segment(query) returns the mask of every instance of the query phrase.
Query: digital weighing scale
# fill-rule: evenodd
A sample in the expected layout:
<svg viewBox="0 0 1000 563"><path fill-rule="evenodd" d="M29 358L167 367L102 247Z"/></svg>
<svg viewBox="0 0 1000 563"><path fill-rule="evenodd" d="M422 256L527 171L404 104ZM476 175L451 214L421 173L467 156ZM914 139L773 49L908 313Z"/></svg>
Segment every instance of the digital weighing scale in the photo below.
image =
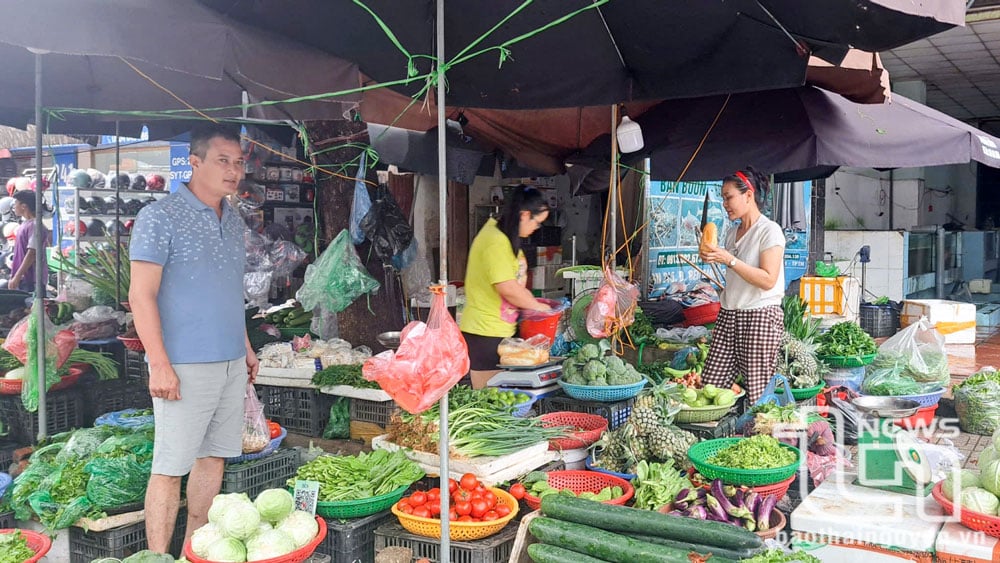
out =
<svg viewBox="0 0 1000 563"><path fill-rule="evenodd" d="M547 362L533 366L512 366L498 365L502 370L495 375L487 382L487 386L496 387L510 387L539 388L555 385L561 376L563 357L551 357Z"/></svg>
<svg viewBox="0 0 1000 563"><path fill-rule="evenodd" d="M894 425L894 421L911 416L921 407L917 401L892 397L862 396L851 400L855 407L865 415L858 435L858 476L855 482L857 485L907 494L919 493L925 497L933 487L931 466L921 452L921 444L906 430Z"/></svg>

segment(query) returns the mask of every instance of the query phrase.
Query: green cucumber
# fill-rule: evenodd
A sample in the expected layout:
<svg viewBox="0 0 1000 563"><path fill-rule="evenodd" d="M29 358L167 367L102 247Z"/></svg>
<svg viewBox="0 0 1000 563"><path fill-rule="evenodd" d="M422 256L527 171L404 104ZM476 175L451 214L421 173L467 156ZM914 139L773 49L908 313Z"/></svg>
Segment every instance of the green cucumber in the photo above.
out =
<svg viewBox="0 0 1000 563"><path fill-rule="evenodd" d="M529 531L542 542L614 563L680 563L689 561L688 555L689 551L641 541L630 537L590 526L544 517L536 517L529 524ZM708 560L712 563L727 563L736 561L713 557Z"/></svg>
<svg viewBox="0 0 1000 563"><path fill-rule="evenodd" d="M305 326L310 324L313 318L311 314L307 315L300 316L290 320L285 322L288 327L298 327Z"/></svg>
<svg viewBox="0 0 1000 563"><path fill-rule="evenodd" d="M763 540L755 534L743 528L724 523L669 515L617 505L597 504L587 500L558 496L548 496L542 500L541 507L544 514L562 520L596 527L613 532L636 533L710 546L717 546L734 550L762 548Z"/></svg>
<svg viewBox="0 0 1000 563"><path fill-rule="evenodd" d="M527 546L527 552L532 561L536 563L605 563L604 560L595 558L579 553L556 546L542 543L535 543Z"/></svg>
<svg viewBox="0 0 1000 563"><path fill-rule="evenodd" d="M711 554L715 556L737 560L749 558L759 553L760 549L747 549L737 550L729 549L717 546L708 546L700 544L685 542L649 535L629 533L628 536L638 540L703 554Z"/></svg>

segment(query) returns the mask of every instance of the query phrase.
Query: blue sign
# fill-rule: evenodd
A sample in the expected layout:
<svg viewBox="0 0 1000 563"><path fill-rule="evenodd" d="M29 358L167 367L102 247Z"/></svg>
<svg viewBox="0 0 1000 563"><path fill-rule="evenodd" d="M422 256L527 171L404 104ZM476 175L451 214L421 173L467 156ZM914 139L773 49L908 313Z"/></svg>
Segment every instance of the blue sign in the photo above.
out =
<svg viewBox="0 0 1000 563"><path fill-rule="evenodd" d="M170 147L170 191L174 192L180 187L181 183L186 183L190 181L192 171L189 159L189 147L188 143L171 142Z"/></svg>

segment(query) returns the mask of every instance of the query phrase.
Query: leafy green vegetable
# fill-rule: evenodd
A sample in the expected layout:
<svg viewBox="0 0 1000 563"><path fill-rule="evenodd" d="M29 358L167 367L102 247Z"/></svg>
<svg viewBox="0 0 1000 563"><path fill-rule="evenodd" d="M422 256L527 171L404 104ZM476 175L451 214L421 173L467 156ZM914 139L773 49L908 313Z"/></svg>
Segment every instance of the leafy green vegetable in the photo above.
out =
<svg viewBox="0 0 1000 563"><path fill-rule="evenodd" d="M821 356L840 356L849 357L869 355L877 352L877 346L873 338L862 330L858 324L850 321L845 321L833 325L829 331L819 336L817 340L820 345L817 353Z"/></svg>
<svg viewBox="0 0 1000 563"><path fill-rule="evenodd" d="M742 439L734 444L719 451L708 459L709 463L725 467L743 469L768 469L788 466L796 461L796 454L790 450L782 446L779 441L770 436L761 434L748 438Z"/></svg>
<svg viewBox="0 0 1000 563"><path fill-rule="evenodd" d="M379 383L367 380L362 376L362 364L344 364L342 365L330 365L322 370L315 373L312 379L312 384L319 387L338 385L346 385L359 388L376 389L380 389Z"/></svg>
<svg viewBox="0 0 1000 563"><path fill-rule="evenodd" d="M634 322L626 329L633 344L636 344L643 340L650 339L654 339L655 335L655 329L649 317L637 306L634 312Z"/></svg>
<svg viewBox="0 0 1000 563"><path fill-rule="evenodd" d="M383 450L375 450L369 453L360 453L355 456L343 456L323 455L299 467L295 476L287 482L293 488L297 479L318 481L320 483L319 500L328 502L335 501L361 500L388 493L402 486L411 484L423 477L424 473L417 464L409 460L402 451L390 452Z"/></svg>
<svg viewBox="0 0 1000 563"><path fill-rule="evenodd" d="M821 559L802 551L785 552L782 548L772 548L749 558L741 559L742 563L791 563L795 562L804 563L822 563Z"/></svg>
<svg viewBox="0 0 1000 563"><path fill-rule="evenodd" d="M28 547L27 541L19 530L12 533L0 534L0 563L21 563L35 556L34 551Z"/></svg>
<svg viewBox="0 0 1000 563"><path fill-rule="evenodd" d="M670 463L649 463L642 459L636 466L636 477L632 482L635 488L634 505L638 509L657 510L662 506L673 501L678 493L685 488L690 487L690 482Z"/></svg>
<svg viewBox="0 0 1000 563"><path fill-rule="evenodd" d="M1000 372L989 370L983 370L969 377L953 387L955 406L963 431L983 435L989 435L995 432L1000 422ZM980 466L986 466L982 461Z"/></svg>

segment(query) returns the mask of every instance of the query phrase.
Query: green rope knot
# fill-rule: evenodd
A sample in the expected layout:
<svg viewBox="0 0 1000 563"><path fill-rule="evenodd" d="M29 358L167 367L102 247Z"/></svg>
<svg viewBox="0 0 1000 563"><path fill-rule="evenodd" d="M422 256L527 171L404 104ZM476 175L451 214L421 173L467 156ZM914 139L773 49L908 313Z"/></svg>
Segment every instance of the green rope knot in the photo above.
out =
<svg viewBox="0 0 1000 563"><path fill-rule="evenodd" d="M503 63L509 59L513 60L513 58L510 49L504 46L499 46L499 54L498 69L502 67Z"/></svg>

